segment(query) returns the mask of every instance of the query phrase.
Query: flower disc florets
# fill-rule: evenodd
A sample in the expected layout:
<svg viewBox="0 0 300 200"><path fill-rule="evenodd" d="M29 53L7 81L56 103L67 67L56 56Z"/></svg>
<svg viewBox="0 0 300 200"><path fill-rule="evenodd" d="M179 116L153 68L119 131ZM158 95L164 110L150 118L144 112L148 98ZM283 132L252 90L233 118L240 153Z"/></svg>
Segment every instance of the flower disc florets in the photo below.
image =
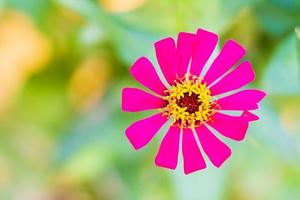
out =
<svg viewBox="0 0 300 200"><path fill-rule="evenodd" d="M207 87L205 83L202 83L202 79L197 77L186 74L183 79L178 79L175 83L170 89L166 91L167 96L164 97L164 99L168 104L163 110L164 115L168 116L169 118L173 119L174 123L182 127L192 127L198 126L202 123L210 120L211 116L215 113L215 104L210 93L210 91Z"/></svg>

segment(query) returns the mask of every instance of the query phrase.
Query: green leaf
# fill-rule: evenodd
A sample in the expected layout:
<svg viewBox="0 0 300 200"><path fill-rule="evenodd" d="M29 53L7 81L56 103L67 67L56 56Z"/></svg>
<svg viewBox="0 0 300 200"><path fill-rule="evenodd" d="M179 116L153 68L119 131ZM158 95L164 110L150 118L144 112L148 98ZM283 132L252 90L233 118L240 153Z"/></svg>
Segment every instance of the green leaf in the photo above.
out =
<svg viewBox="0 0 300 200"><path fill-rule="evenodd" d="M49 15L52 10L53 12L54 5L52 1L48 0L39 1L33 0L25 0L27 1L19 0L7 0L7 4L8 6L18 10L20 10L26 13L32 17L34 21L38 23L38 25L42 26L45 25L45 20Z"/></svg>
<svg viewBox="0 0 300 200"><path fill-rule="evenodd" d="M281 99L279 105L281 106L276 106L274 97L267 97L262 103L260 109L256 112L261 119L251 124L248 134L251 137L265 150L269 152L275 152L281 159L286 161L288 160L292 161L297 160L299 156L298 149L298 145L299 139L296 138L297 135L294 134L284 126L284 120L282 116L282 105L284 105L284 102L287 102L286 98Z"/></svg>
<svg viewBox="0 0 300 200"><path fill-rule="evenodd" d="M133 63L137 58L144 55L148 56L152 59L154 57L153 42L157 40L161 35L157 33L147 31L125 23L119 18L117 16L111 15L102 10L99 5L94 2L82 0L58 0L62 5L71 9L83 16L87 21L96 23L100 26L104 33L107 40L111 42L117 50L122 60L129 64Z"/></svg>
<svg viewBox="0 0 300 200"><path fill-rule="evenodd" d="M300 8L300 2L296 0L287 1L283 0L268 0L266 1L261 1L261 2L256 8L257 15L260 22L265 31L273 35L274 36L282 36L287 33L292 31L296 25L300 24L300 14L299 10Z"/></svg>
<svg viewBox="0 0 300 200"><path fill-rule="evenodd" d="M262 83L263 88L268 94L285 95L295 95L299 94L300 90L300 80L299 75L300 77L299 68L300 66L297 58L296 39L295 35L292 34L279 44L274 53L267 67Z"/></svg>

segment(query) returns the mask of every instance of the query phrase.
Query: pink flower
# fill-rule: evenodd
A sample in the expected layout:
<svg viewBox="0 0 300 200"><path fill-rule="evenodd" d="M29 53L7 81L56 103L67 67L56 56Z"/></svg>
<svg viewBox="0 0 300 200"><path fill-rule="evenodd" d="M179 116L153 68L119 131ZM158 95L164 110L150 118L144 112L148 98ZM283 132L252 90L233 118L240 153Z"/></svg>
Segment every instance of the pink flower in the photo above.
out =
<svg viewBox="0 0 300 200"><path fill-rule="evenodd" d="M126 135L133 147L137 150L147 145L164 124L170 121L170 126L162 141L155 160L157 166L173 169L177 166L180 141L182 148L184 171L187 174L206 168L206 163L201 153L205 153L214 166L220 167L231 154L231 149L214 134L212 130L214 130L223 136L238 141L244 140L249 122L260 119L249 111L258 109L258 104L266 94L254 89L236 90L252 82L256 77L249 61L239 61L246 55L246 50L233 40L227 41L205 74L203 74L204 67L215 48L218 41L218 35L199 28L196 34L181 32L178 36L177 43L171 38L165 38L155 43L156 57L161 70L169 86L165 86L159 77L152 63L145 57L139 58L130 69L131 75L141 84L153 92L151 94L137 88L124 88L122 92L122 109L126 112L136 112L154 109L158 110L157 114L135 122L126 129ZM228 115L225 111L235 111L238 115Z"/></svg>

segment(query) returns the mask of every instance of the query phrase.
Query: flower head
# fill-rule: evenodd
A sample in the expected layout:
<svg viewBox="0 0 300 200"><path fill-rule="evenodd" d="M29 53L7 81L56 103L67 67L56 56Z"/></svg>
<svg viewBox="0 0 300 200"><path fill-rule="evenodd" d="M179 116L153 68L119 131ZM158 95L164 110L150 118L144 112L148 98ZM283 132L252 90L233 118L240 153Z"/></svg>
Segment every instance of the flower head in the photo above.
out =
<svg viewBox="0 0 300 200"><path fill-rule="evenodd" d="M196 34L188 33L179 33L177 43L171 38L166 38L155 43L155 50L158 63L168 85L163 84L152 64L146 57L139 58L130 69L131 75L140 83L153 92L152 94L136 88L124 88L122 92L122 110L128 112L135 112L154 109L159 113L135 122L126 129L126 135L135 149L140 149L150 142L150 141L166 122L171 120L171 124L161 143L155 162L157 166L173 169L177 167L180 140L182 148L184 170L186 174L205 168L207 164L201 154L205 153L209 159L216 167L220 167L231 154L231 149L221 141L221 137L226 137L238 141L244 139L249 122L260 119L249 111L258 109L258 104L266 94L261 91L253 89L237 90L255 80L255 74L249 61L240 61L246 53L245 49L233 40L227 41L206 72L203 71L218 42L218 35L199 28ZM235 115L226 114L226 111L235 111Z"/></svg>

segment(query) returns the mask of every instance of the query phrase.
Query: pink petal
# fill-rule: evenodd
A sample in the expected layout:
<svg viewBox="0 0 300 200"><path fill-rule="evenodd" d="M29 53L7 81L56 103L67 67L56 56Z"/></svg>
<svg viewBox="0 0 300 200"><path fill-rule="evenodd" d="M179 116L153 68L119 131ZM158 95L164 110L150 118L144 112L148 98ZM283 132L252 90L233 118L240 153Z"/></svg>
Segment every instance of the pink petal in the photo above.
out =
<svg viewBox="0 0 300 200"><path fill-rule="evenodd" d="M219 167L223 164L225 160L230 157L231 153L231 151L229 147L222 142L204 125L203 125L195 129L197 133L197 134L204 151L214 165L214 166Z"/></svg>
<svg viewBox="0 0 300 200"><path fill-rule="evenodd" d="M155 48L157 60L166 79L169 84L172 85L174 84L174 80L176 80L177 70L177 52L175 42L172 38L166 38L155 43Z"/></svg>
<svg viewBox="0 0 300 200"><path fill-rule="evenodd" d="M184 173L187 174L192 173L192 172L206 168L206 165L199 148L194 136L194 134L191 129L184 128L183 131L182 145L182 149L184 165Z"/></svg>
<svg viewBox="0 0 300 200"><path fill-rule="evenodd" d="M265 95L266 94L262 91L250 89L248 90L244 90L228 96L222 98L217 100L218 105L219 103L220 109L221 110L254 110L258 108L258 107L257 103L260 102Z"/></svg>
<svg viewBox="0 0 300 200"><path fill-rule="evenodd" d="M204 77L205 82L206 82L208 86L210 84L221 76L226 72L234 65L245 55L246 51L244 48L234 41L232 40L228 40L217 57L214 61Z"/></svg>
<svg viewBox="0 0 300 200"><path fill-rule="evenodd" d="M237 89L246 85L251 82L255 79L255 74L252 68L250 63L248 61L244 61L246 62L241 63L238 67L231 72L229 73L225 76L218 82L211 87L210 86L211 93L212 95L216 95L224 93L233 90Z"/></svg>
<svg viewBox="0 0 300 200"><path fill-rule="evenodd" d="M177 43L177 50L178 66L177 64L178 76L180 77L184 77L184 76L187 72L188 66L193 54L195 48L197 43L197 38L195 34L194 34L182 32L180 34L179 32Z"/></svg>
<svg viewBox="0 0 300 200"><path fill-rule="evenodd" d="M250 121L254 121L259 120L259 117L248 111L244 111L242 115L246 120Z"/></svg>
<svg viewBox="0 0 300 200"><path fill-rule="evenodd" d="M248 126L248 119L242 116L231 116L223 114L216 112L212 117L212 119L208 124L218 131L221 134L226 137L230 138L234 140L240 141L244 139Z"/></svg>
<svg viewBox="0 0 300 200"><path fill-rule="evenodd" d="M159 94L163 95L165 90L167 90L167 88L165 86L161 81L154 67L150 61L145 57L142 57L138 59L131 68L130 71L131 75L139 82L146 87L155 92Z"/></svg>
<svg viewBox="0 0 300 200"><path fill-rule="evenodd" d="M199 76L202 70L212 53L218 41L218 36L215 34L202 29L199 29L197 33L198 42L195 50L193 56L191 64L190 73L196 76Z"/></svg>
<svg viewBox="0 0 300 200"><path fill-rule="evenodd" d="M171 169L175 169L177 165L178 159L179 148L180 134L180 128L177 126L170 126L170 127L163 140L161 144L157 155L155 159L155 162L157 166L163 167Z"/></svg>
<svg viewBox="0 0 300 200"><path fill-rule="evenodd" d="M164 124L166 123L168 119L160 113L154 115L147 118L145 118L135 122L126 129L125 133L130 142L136 150L137 150L143 147L150 142L150 141L163 125Z"/></svg>
<svg viewBox="0 0 300 200"><path fill-rule="evenodd" d="M152 95L140 89L136 88L124 88L122 91L122 109L123 111L132 112L136 112L140 111L153 109L165 107L166 103L163 99Z"/></svg>

